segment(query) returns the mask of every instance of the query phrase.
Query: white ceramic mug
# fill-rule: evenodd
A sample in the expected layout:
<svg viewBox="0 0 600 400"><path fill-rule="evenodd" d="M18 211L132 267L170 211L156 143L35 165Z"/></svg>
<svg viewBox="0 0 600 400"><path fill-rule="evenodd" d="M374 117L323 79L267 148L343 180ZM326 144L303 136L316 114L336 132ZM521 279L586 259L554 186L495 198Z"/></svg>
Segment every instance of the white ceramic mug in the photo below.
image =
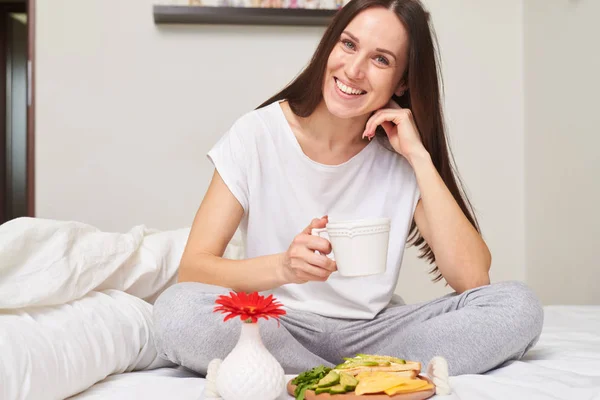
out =
<svg viewBox="0 0 600 400"><path fill-rule="evenodd" d="M374 219L367 219L343 221L334 221L327 223L326 228L312 229L311 233L329 240L334 250L327 256L336 261L339 273L343 276L364 276L382 273L386 271L390 226L390 218L376 218Z"/></svg>

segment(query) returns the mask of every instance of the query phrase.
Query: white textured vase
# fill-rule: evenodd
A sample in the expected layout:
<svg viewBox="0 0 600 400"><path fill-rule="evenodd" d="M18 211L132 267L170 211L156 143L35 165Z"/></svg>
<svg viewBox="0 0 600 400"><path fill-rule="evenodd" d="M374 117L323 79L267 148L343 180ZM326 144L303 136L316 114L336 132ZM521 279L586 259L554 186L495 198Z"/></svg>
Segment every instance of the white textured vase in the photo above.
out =
<svg viewBox="0 0 600 400"><path fill-rule="evenodd" d="M285 388L285 375L283 369L279 363L265 347L260 336L258 323L242 323L240 338L234 348L223 361L217 374L216 385L219 394L223 400L274 400L278 398Z"/></svg>

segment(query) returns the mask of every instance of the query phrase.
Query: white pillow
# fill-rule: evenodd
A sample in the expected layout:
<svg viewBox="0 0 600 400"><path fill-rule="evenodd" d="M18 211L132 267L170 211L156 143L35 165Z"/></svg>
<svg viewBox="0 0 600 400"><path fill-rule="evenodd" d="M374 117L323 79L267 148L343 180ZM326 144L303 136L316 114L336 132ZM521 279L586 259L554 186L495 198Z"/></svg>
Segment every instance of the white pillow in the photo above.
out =
<svg viewBox="0 0 600 400"><path fill-rule="evenodd" d="M152 321L152 306L143 300L117 290L108 290L103 292L93 292L78 300L61 305L0 312L0 398L13 400L24 399L62 399L81 392L111 374L169 366L173 365L159 358L155 350Z"/></svg>

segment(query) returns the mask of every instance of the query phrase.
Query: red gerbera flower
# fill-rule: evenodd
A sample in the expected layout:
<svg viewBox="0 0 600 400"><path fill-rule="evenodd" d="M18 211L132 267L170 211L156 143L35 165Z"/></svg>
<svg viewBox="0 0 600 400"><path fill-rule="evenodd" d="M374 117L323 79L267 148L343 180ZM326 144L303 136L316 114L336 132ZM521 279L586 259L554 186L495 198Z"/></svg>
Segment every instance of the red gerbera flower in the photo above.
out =
<svg viewBox="0 0 600 400"><path fill-rule="evenodd" d="M279 324L279 317L286 314L285 310L281 309L282 304L274 300L273 295L270 295L266 298L256 292L249 294L242 292L236 293L230 292L229 296L222 295L218 297L215 303L220 305L214 308L214 312L220 312L224 314L229 314L223 320L226 321L239 316L242 321L249 323L256 323L260 317L267 320L271 318L277 319Z"/></svg>

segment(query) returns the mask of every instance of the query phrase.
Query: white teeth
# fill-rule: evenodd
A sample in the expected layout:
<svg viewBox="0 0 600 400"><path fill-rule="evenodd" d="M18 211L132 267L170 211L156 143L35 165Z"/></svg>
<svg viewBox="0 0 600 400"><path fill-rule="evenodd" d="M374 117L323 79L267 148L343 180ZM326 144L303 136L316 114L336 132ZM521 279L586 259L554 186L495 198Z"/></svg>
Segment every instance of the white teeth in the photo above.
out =
<svg viewBox="0 0 600 400"><path fill-rule="evenodd" d="M346 86L342 82L337 79L335 79L336 84L341 91L347 94L359 95L362 94L366 93L364 91Z"/></svg>

